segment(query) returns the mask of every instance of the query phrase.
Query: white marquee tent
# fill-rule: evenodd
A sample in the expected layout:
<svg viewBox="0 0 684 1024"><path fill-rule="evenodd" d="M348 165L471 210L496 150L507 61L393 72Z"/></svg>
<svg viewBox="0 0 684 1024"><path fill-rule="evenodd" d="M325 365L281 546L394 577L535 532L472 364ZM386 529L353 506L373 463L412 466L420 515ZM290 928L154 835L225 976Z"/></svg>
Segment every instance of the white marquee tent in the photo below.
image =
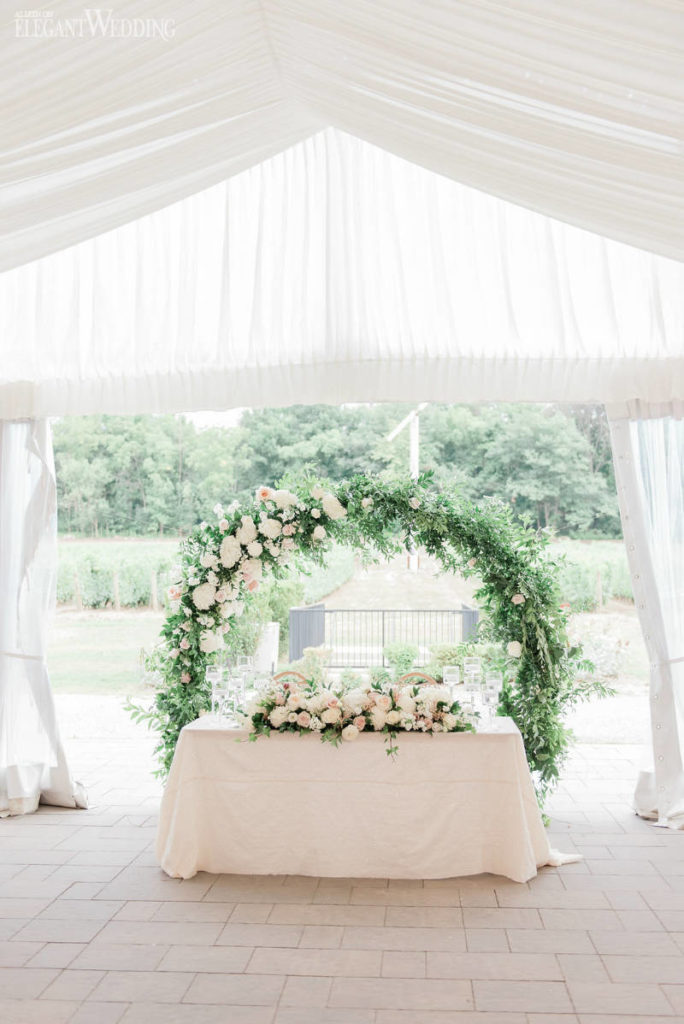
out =
<svg viewBox="0 0 684 1024"><path fill-rule="evenodd" d="M681 58L684 18L676 4L649 2L416 0L234 0L120 5L116 18L167 19L167 38L77 34L60 10L41 29L20 24L2 40L3 96L12 97L2 142L3 192L0 304L0 567L0 624L0 814L31 810L39 799L77 803L59 745L45 663L43 631L53 577L54 479L46 417L94 411L134 412L350 400L598 401L610 407L620 500L636 600L651 660L655 772L641 780L636 805L665 824L684 826L684 774L679 738L684 688L684 433L681 416L684 397L684 178Z"/></svg>

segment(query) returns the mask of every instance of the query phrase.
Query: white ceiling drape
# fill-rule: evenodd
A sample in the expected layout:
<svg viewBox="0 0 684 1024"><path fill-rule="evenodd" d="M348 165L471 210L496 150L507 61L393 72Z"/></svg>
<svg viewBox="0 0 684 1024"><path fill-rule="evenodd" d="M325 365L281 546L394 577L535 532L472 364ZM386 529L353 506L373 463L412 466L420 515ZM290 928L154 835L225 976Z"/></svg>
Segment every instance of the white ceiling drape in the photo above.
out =
<svg viewBox="0 0 684 1024"><path fill-rule="evenodd" d="M102 411L117 413L379 400L667 402L684 398L684 265L562 224L456 183L345 134L328 129L232 179L138 221L3 275L0 285L0 419Z"/></svg>
<svg viewBox="0 0 684 1024"><path fill-rule="evenodd" d="M45 38L32 36L14 2L1 2L4 16L0 44L0 84L5 103L0 151L3 211L0 269L16 266L113 228L215 184L329 125L337 127L444 175L555 218L670 257L684 258L684 75L684 8L664 0L399 0L183 0L121 0L113 14L117 18L154 18L174 24L173 38L114 38L110 35ZM57 3L49 31L84 11Z"/></svg>

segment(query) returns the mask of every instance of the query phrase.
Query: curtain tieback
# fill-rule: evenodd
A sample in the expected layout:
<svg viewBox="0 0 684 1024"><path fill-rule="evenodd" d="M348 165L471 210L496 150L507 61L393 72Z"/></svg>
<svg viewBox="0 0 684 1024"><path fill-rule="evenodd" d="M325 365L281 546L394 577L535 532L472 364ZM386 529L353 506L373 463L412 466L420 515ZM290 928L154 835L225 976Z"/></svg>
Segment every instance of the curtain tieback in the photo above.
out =
<svg viewBox="0 0 684 1024"><path fill-rule="evenodd" d="M14 651L0 650L0 656L15 658L23 660L42 661L45 659L42 655L35 655L25 654Z"/></svg>

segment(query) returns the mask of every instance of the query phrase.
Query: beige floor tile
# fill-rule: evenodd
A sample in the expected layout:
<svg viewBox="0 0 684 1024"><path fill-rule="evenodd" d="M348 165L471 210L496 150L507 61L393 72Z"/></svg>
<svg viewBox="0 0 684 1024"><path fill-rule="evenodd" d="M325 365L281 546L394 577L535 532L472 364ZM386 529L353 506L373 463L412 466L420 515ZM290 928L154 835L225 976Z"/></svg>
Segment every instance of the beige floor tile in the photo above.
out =
<svg viewBox="0 0 684 1024"><path fill-rule="evenodd" d="M66 1024L73 1019L73 1015L78 1009L78 1003L42 1000L36 1000L28 998L0 999L0 1021L4 1024Z"/></svg>
<svg viewBox="0 0 684 1024"><path fill-rule="evenodd" d="M378 1010L376 1017L376 1024L527 1024L525 1014L520 1013L478 1012L473 1011L395 1010ZM565 1024L573 1024L566 1017Z"/></svg>
<svg viewBox="0 0 684 1024"><path fill-rule="evenodd" d="M382 953L382 961L381 976L386 977L409 978L426 978L426 952L387 951Z"/></svg>
<svg viewBox="0 0 684 1024"><path fill-rule="evenodd" d="M184 1003L266 1006L275 1007L283 990L285 977L276 975L240 975L198 974L183 999Z"/></svg>
<svg viewBox="0 0 684 1024"><path fill-rule="evenodd" d="M123 903L120 910L114 915L113 920L142 921L148 921L152 919L157 911L164 905L159 901L151 901L135 900ZM184 904L180 903L177 905L181 906Z"/></svg>
<svg viewBox="0 0 684 1024"><path fill-rule="evenodd" d="M153 971L161 961L169 947L162 945L140 945L112 944L99 941L86 946L83 950L71 963L72 968L83 970L126 971Z"/></svg>
<svg viewBox="0 0 684 1024"><path fill-rule="evenodd" d="M624 927L616 911L608 910L548 909L544 909L540 911L544 927L550 930L608 930L612 929L623 930Z"/></svg>
<svg viewBox="0 0 684 1024"><path fill-rule="evenodd" d="M334 1007L381 1009L448 1010L473 1009L471 982L447 980L389 979L357 979L352 986L345 979L337 978L333 982L329 1003Z"/></svg>
<svg viewBox="0 0 684 1024"><path fill-rule="evenodd" d="M539 913L536 909L496 908L483 908L481 909L463 909L465 928L475 928L534 929L543 927Z"/></svg>
<svg viewBox="0 0 684 1024"><path fill-rule="evenodd" d="M4 941L0 941L0 967L20 967L25 965L43 948L41 942ZM51 965L37 965L33 964L32 966L53 966Z"/></svg>
<svg viewBox="0 0 684 1024"><path fill-rule="evenodd" d="M431 978L491 979L499 980L562 981L563 976L554 955L537 953L508 953L427 953L427 976Z"/></svg>
<svg viewBox="0 0 684 1024"><path fill-rule="evenodd" d="M262 974L340 976L353 978L379 976L381 967L382 953L378 950L339 949L341 950L287 949L268 948L255 950L246 970L251 974Z"/></svg>
<svg viewBox="0 0 684 1024"><path fill-rule="evenodd" d="M0 898L0 919L10 918L11 919L31 919L37 916L49 905L49 901L45 899L25 898Z"/></svg>
<svg viewBox="0 0 684 1024"><path fill-rule="evenodd" d="M454 907L387 907L386 911L385 924L389 926L411 927L463 928L463 915L461 909ZM379 922L363 922L374 924L383 923Z"/></svg>
<svg viewBox="0 0 684 1024"><path fill-rule="evenodd" d="M572 1012L573 1008L565 984L557 981L511 981L473 980L473 986L476 1006L478 1010L517 1011L521 1012L554 1013Z"/></svg>
<svg viewBox="0 0 684 1024"><path fill-rule="evenodd" d="M332 982L332 977L292 976L287 978L280 1001L280 1006L322 1008L327 1005Z"/></svg>
<svg viewBox="0 0 684 1024"><path fill-rule="evenodd" d="M39 997L46 988L58 976L59 971L55 969L22 967L18 968L7 968L0 968L0 999L31 999Z"/></svg>
<svg viewBox="0 0 684 1024"><path fill-rule="evenodd" d="M375 889L363 887L354 887L351 893L350 902L354 905L381 906L416 906L459 907L461 903L460 889L434 889Z"/></svg>
<svg viewBox="0 0 684 1024"><path fill-rule="evenodd" d="M65 969L44 991L41 997L52 1000L65 1000L79 1002L86 1000L103 976L103 972L85 970Z"/></svg>
<svg viewBox="0 0 684 1024"><path fill-rule="evenodd" d="M92 1002L91 1001L79 1007L73 1018L71 1018L69 1024L118 1024L125 1013L127 1008L125 1004Z"/></svg>
<svg viewBox="0 0 684 1024"><path fill-rule="evenodd" d="M39 918L30 922L15 935L16 939L20 941L51 942L90 942L102 930L104 922L100 920L85 920L49 919Z"/></svg>
<svg viewBox="0 0 684 1024"><path fill-rule="evenodd" d="M285 904L274 906L268 919L270 924L347 926L345 925L370 926L380 926L384 924L386 911L384 907L370 906L355 906L331 904L303 905L298 906Z"/></svg>
<svg viewBox="0 0 684 1024"><path fill-rule="evenodd" d="M219 945L263 947L298 947L303 934L303 926L295 926L271 924L237 924L229 923L222 928L216 941Z"/></svg>
<svg viewBox="0 0 684 1024"><path fill-rule="evenodd" d="M598 953L625 956L639 956L643 955L666 956L678 956L682 952L673 938L665 933L632 933L625 931L590 931L589 936Z"/></svg>
<svg viewBox="0 0 684 1024"><path fill-rule="evenodd" d="M401 927L365 928L345 927L342 943L343 948L366 950L372 949L418 951L465 951L465 935L463 929L456 929L432 927L425 928L417 927L399 928Z"/></svg>
<svg viewBox="0 0 684 1024"><path fill-rule="evenodd" d="M212 973L239 973L245 970L253 952L252 947L206 946L171 946L156 967L157 971L178 971Z"/></svg>
<svg viewBox="0 0 684 1024"><path fill-rule="evenodd" d="M46 907L38 917L39 920L49 919L75 921L83 920L88 921L107 921L114 917L124 905L120 902L93 900L77 900L60 898L56 900Z"/></svg>
<svg viewBox="0 0 684 1024"><path fill-rule="evenodd" d="M565 981L607 982L611 980L605 968L602 958L597 954L559 954L557 958Z"/></svg>
<svg viewBox="0 0 684 1024"><path fill-rule="evenodd" d="M39 952L34 955L27 966L50 968L64 968L69 966L83 950L87 948L87 944L81 943L48 943L40 946Z"/></svg>
<svg viewBox="0 0 684 1024"><path fill-rule="evenodd" d="M509 951L509 944L506 931L502 929L489 928L481 929L465 929L466 947L468 952L504 952ZM536 929L527 934L537 934Z"/></svg>
<svg viewBox="0 0 684 1024"><path fill-rule="evenodd" d="M684 957L648 955L629 956L619 955L604 955L603 960L610 979L614 982L639 984L644 983L684 985Z"/></svg>
<svg viewBox="0 0 684 1024"><path fill-rule="evenodd" d="M671 1012L671 1007L662 991L654 984L620 984L588 983L569 981L567 985L577 1014L590 1013L606 1013L630 1015L649 1015L667 1014Z"/></svg>
<svg viewBox="0 0 684 1024"><path fill-rule="evenodd" d="M289 1007L280 1005L274 1018L273 1024L374 1024L375 1020L374 1011L346 1009Z"/></svg>
<svg viewBox="0 0 684 1024"><path fill-rule="evenodd" d="M114 944L136 944L146 945L159 943L165 945L212 945L218 938L222 929L220 922L200 923L146 922L112 921L105 925L98 937L98 941Z"/></svg>
<svg viewBox="0 0 684 1024"><path fill-rule="evenodd" d="M299 944L301 948L309 948L332 949L340 947L344 930L341 926L313 925L308 925L303 928L302 937Z"/></svg>
<svg viewBox="0 0 684 1024"><path fill-rule="evenodd" d="M273 1024L273 1011L271 1007L240 1005L231 1005L145 1004L131 1005L122 1016L120 1024Z"/></svg>
<svg viewBox="0 0 684 1024"><path fill-rule="evenodd" d="M93 1000L102 1002L179 1003L190 986L194 976L192 973L127 971L112 971L105 975L92 992Z"/></svg>
<svg viewBox="0 0 684 1024"><path fill-rule="evenodd" d="M234 907L230 904L212 904L191 901L183 902L175 901L162 903L152 915L150 920L167 922L182 923L220 922L225 924L231 917Z"/></svg>
<svg viewBox="0 0 684 1024"><path fill-rule="evenodd" d="M662 986L662 990L665 994L675 1012L684 1019L684 985L679 984L675 985L667 984Z"/></svg>
<svg viewBox="0 0 684 1024"><path fill-rule="evenodd" d="M578 1015L579 1024L674 1024L680 1019L671 1015L667 1016L656 1015L608 1014L599 1013L596 1014L591 1013ZM544 1024L543 1020L540 1024Z"/></svg>
<svg viewBox="0 0 684 1024"><path fill-rule="evenodd" d="M273 908L273 904L266 903L262 904L239 903L235 905L227 904L210 904L213 906L232 908L228 919L232 923L266 923Z"/></svg>

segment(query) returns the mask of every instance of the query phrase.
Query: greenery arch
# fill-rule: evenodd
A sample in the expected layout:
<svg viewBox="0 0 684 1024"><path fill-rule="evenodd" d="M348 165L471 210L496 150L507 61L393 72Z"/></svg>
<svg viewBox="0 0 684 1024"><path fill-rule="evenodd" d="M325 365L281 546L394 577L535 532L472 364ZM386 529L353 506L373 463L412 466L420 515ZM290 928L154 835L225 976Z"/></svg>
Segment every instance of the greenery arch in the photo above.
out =
<svg viewBox="0 0 684 1024"><path fill-rule="evenodd" d="M504 643L515 677L504 689L501 710L512 716L520 728L541 801L556 781L571 739L562 717L568 706L604 689L597 683L575 678L582 666L581 649L568 643L565 612L560 608L556 565L547 555L548 536L515 519L508 507L493 499L479 505L434 489L429 474L416 481L409 479L388 483L362 475L336 485L326 485L304 476L288 489L260 488L251 503L214 508L215 522L202 524L182 543L179 581L169 589L169 612L149 665L161 673L163 684L157 691L151 711L131 704L132 713L160 732L158 748L162 775L168 771L180 730L210 706L210 692L204 675L236 617L242 613L244 596L257 590L265 572L281 577L298 553L322 562L332 541L389 555L413 545L436 557L444 569L481 579L476 598L485 615L486 638Z"/></svg>

